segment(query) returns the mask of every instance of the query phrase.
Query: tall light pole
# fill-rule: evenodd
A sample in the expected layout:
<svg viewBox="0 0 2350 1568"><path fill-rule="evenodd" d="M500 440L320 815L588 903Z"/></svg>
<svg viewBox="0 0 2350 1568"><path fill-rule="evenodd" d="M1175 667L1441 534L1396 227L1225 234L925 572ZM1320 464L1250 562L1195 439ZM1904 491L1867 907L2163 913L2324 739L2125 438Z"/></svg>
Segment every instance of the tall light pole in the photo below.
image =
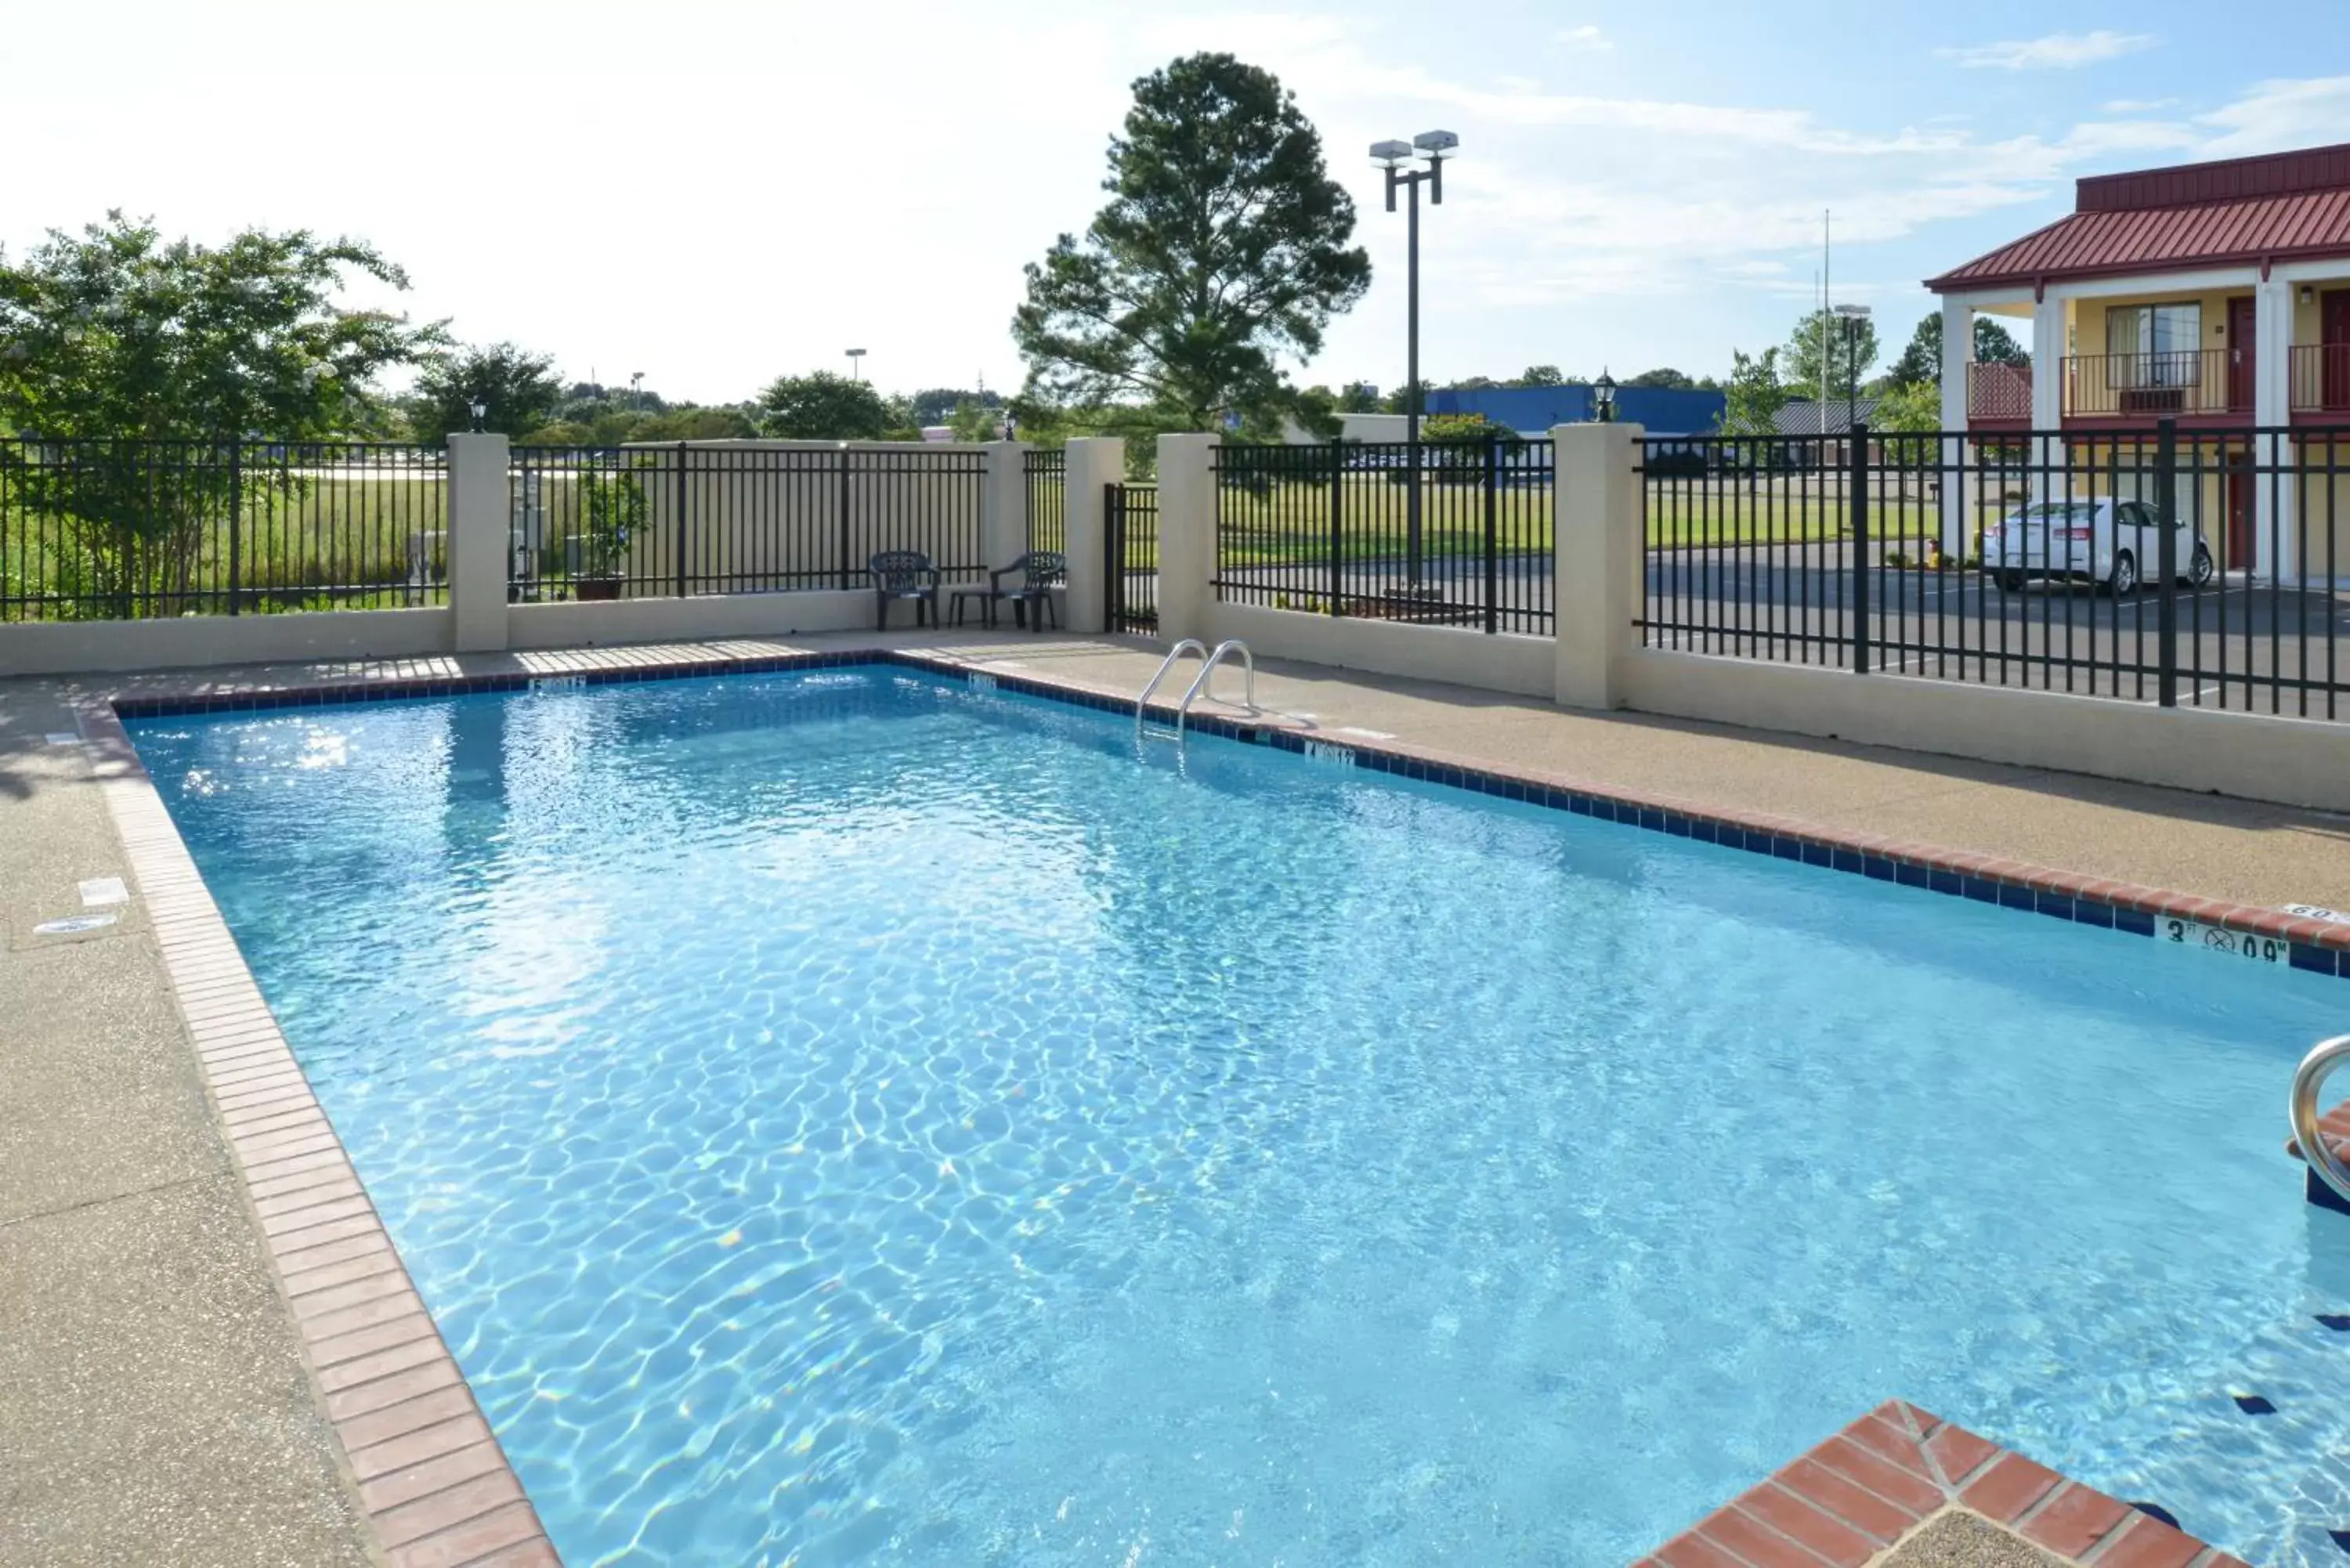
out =
<svg viewBox="0 0 2350 1568"><path fill-rule="evenodd" d="M852 374L852 380L861 380L861 359L868 351L860 347L846 349L845 353L850 363Z"/></svg>
<svg viewBox="0 0 2350 1568"><path fill-rule="evenodd" d="M1859 304L1846 304L1834 306L1835 315L1840 319L1847 359L1847 432L1856 422L1857 346L1860 330L1871 316L1870 306Z"/></svg>
<svg viewBox="0 0 2350 1568"><path fill-rule="evenodd" d="M1392 140L1373 144L1370 157L1385 172L1386 210L1395 212L1399 187L1408 190L1407 461L1407 545L1408 592L1421 593L1423 559L1421 444L1422 393L1419 365L1419 185L1427 182L1431 204L1441 204L1441 170L1443 161L1459 145L1459 138L1450 131L1433 130L1419 134L1411 143ZM1427 163L1424 169L1406 168L1416 153Z"/></svg>

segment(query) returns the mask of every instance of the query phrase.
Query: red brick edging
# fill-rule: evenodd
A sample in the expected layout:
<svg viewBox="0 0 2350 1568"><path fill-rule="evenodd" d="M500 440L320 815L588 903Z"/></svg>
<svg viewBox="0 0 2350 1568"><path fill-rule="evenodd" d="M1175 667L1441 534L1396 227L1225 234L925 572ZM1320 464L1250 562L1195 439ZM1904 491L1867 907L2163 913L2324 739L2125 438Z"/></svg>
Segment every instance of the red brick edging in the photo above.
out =
<svg viewBox="0 0 2350 1568"><path fill-rule="evenodd" d="M84 708L80 726L195 1050L213 1108L302 1342L319 1405L330 1422L373 1538L391 1568L561 1568L539 1520L279 1030L146 771L110 707Z"/></svg>
<svg viewBox="0 0 2350 1568"><path fill-rule="evenodd" d="M1635 1564L1646 1568L1860 1568L1935 1517L1953 1509L1980 1515L2063 1557L2099 1568L2248 1568L2241 1561L2120 1501L1909 1404L1892 1400L1856 1421Z"/></svg>

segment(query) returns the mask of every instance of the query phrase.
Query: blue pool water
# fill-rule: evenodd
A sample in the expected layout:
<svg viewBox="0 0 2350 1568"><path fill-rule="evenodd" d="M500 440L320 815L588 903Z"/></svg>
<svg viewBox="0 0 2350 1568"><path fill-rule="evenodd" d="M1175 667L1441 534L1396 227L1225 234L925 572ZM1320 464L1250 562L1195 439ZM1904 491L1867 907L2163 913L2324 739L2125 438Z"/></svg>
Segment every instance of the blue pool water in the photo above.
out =
<svg viewBox="0 0 2350 1568"><path fill-rule="evenodd" d="M2350 1343L2312 1315L2350 1309L2350 1231L2305 1205L2280 1148L2285 1086L2297 1054L2350 1014L2346 984L1216 740L1144 745L1116 718L882 667L135 723L136 741L268 997L560 1549L573 1564L1622 1564L1882 1398L1904 1396L2126 1496L2161 1500L2189 1527L2259 1562L2333 1562L2324 1529L2349 1520Z"/></svg>

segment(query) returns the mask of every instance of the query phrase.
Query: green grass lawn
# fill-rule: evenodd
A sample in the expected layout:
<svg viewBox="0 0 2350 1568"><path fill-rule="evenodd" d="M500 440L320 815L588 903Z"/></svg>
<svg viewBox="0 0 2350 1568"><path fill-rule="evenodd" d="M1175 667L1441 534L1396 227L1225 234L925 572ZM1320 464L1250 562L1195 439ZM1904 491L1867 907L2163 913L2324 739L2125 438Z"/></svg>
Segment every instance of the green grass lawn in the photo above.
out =
<svg viewBox="0 0 2350 1568"><path fill-rule="evenodd" d="M1835 483L1762 478L1752 484L1711 477L1693 481L1668 480L1648 487L1648 545L1654 549L1825 541L1846 535L1850 514L1845 497ZM1284 483L1259 492L1228 484L1220 494L1218 565L1240 567L1327 561L1330 555L1332 493L1329 484ZM1336 498L1341 523L1340 558L1348 561L1385 560L1404 555L1409 537L1403 489L1382 475L1348 475ZM1423 492L1422 547L1427 556L1482 554L1486 535L1482 487L1430 483ZM1553 494L1548 483L1504 486L1495 494L1495 541L1503 554L1548 554L1554 546ZM1919 496L1871 496L1870 530L1876 539L1921 543L1939 534L1939 504Z"/></svg>

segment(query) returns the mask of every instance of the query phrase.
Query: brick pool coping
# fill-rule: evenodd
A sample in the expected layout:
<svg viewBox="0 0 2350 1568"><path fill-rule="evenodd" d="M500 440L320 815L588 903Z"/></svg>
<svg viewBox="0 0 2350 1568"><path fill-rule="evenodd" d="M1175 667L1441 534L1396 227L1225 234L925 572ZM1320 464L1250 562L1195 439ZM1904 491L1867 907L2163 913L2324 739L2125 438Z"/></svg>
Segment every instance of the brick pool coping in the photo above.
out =
<svg viewBox="0 0 2350 1568"><path fill-rule="evenodd" d="M1928 1522L1953 1511L1974 1514L2067 1560L2099 1568L2248 1568L2241 1561L2121 1501L1909 1404L1892 1400L1866 1415L1639 1561L1633 1568L1857 1568L1896 1550Z"/></svg>
<svg viewBox="0 0 2350 1568"><path fill-rule="evenodd" d="M315 1395L340 1445L339 1465L357 1495L381 1559L394 1568L561 1568L536 1514L278 1027L148 774L109 705L83 708L79 725L196 1054L212 1108L300 1339Z"/></svg>
<svg viewBox="0 0 2350 1568"><path fill-rule="evenodd" d="M1097 710L1132 713L1134 698L1069 681L987 669L989 659L883 647L806 652L699 644L553 652L496 674L318 675L281 682L234 680L82 700L79 721L198 1055L217 1119L237 1165L369 1525L392 1568L520 1568L560 1560L277 1026L123 726L124 720L526 691L549 679L597 685L729 674L882 665L917 670ZM2159 919L2177 919L2289 944L2292 967L2350 979L2350 925L1869 835L1841 833L1802 819L1714 807L1388 740L1334 739L1275 723L1193 713L1187 723L1201 733L1344 759L1357 766L2154 939ZM1651 1556L1665 1568L1770 1568L1846 1560L1784 1542L1792 1555L1755 1557L1715 1541L1724 1532L1776 1552L1782 1547L1742 1533L1785 1494L1798 1508L1819 1509L1786 1478L1838 1472L1822 1452L1908 1441L1915 1456L1878 1456L1938 1485L1976 1488L2008 1461L2051 1479L2005 1520L2065 1519L2121 1505L1907 1405L1885 1406ZM2169 1555L2134 1512L2099 1535L2094 1568L2241 1568L2235 1560L2171 1531L2194 1552ZM1996 1454L1950 1477L1927 1444ZM1159 704L1150 716L1172 723L1174 708ZM1947 1490L1925 1515L1963 1495Z"/></svg>

